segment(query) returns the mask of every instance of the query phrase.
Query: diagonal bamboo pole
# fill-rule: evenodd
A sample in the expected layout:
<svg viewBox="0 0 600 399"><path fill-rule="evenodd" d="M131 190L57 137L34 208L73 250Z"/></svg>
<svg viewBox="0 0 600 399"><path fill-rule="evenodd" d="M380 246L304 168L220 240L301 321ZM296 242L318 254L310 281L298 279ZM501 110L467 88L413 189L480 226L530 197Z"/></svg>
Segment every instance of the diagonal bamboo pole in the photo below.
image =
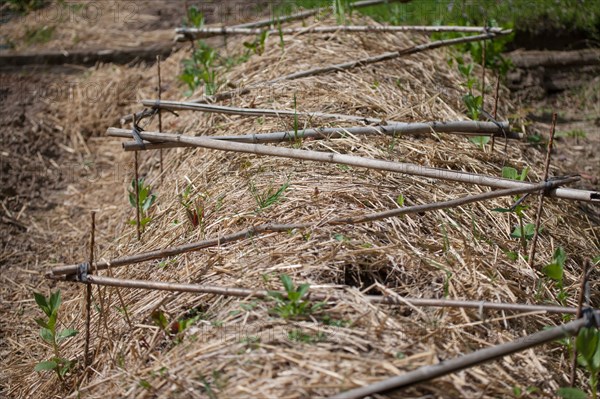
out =
<svg viewBox="0 0 600 399"><path fill-rule="evenodd" d="M494 302L438 299L429 299L405 297L369 295L365 297L368 302L392 305L411 305L421 307L462 308L489 310L500 310L520 312L542 312L564 314L575 314L578 309L568 307ZM88 284L94 284L124 288L145 289L166 291L241 297L268 298L271 291L232 287L214 286L129 279L124 279L92 275L87 275ZM344 300L343 296L311 292L303 298L312 301L320 301L335 302ZM51 277L56 280L71 281L69 277ZM280 291L280 295L287 296L286 292Z"/></svg>
<svg viewBox="0 0 600 399"><path fill-rule="evenodd" d="M475 202L503 196L510 196L518 194L539 192L540 188L557 186L577 180L577 178L569 178L564 180L539 183L525 188L515 188L493 191L436 203L406 207L354 217L346 217L336 218L319 222L314 222L290 224L265 224L253 227L221 237L191 243L175 247L157 250L94 263L94 270L103 270L109 268L119 267L151 260L164 258L236 241L247 238L267 232L286 232L291 230L330 225L361 223L402 215L460 206ZM55 276L68 274L72 275L77 273L78 265L57 266L49 272L49 276Z"/></svg>
<svg viewBox="0 0 600 399"><path fill-rule="evenodd" d="M578 333L579 329L585 326L596 317L600 317L600 311L596 310L591 319L583 318L546 330L541 331L510 342L482 349L454 359L444 361L434 365L424 366L410 372L370 385L350 390L331 397L329 399L356 399L375 394L393 391L407 387L487 362L533 347L568 336L572 336Z"/></svg>
<svg viewBox="0 0 600 399"><path fill-rule="evenodd" d="M242 88L209 96L204 96L190 101L199 103L220 101L231 98L236 95L241 95L249 93L254 88L263 87L287 80L292 80L332 72L347 70L371 64L394 59L450 45L460 44L474 41L489 40L501 35L511 34L512 30L503 30L498 33L489 33L451 39L440 40L413 46L403 49L357 60L301 71L279 77L266 82L258 83Z"/></svg>
<svg viewBox="0 0 600 399"><path fill-rule="evenodd" d="M153 142L172 142L190 144L199 147L225 151L230 151L253 154L340 164L351 166L368 168L431 178L485 186L497 188L504 188L531 187L532 183L524 182L465 172L420 166L415 164L394 162L341 154L261 145L222 141L206 137L191 137L182 135L150 132L141 132L141 137L145 140ZM600 203L600 192L562 188L556 188L548 191L545 195L559 198ZM124 129L109 128L106 132L110 135L117 132L123 133L128 131Z"/></svg>
<svg viewBox="0 0 600 399"><path fill-rule="evenodd" d="M450 32L475 33L500 33L503 28L493 27L459 26L399 26L377 25L357 25L339 26L325 26L277 29L243 28L235 27L209 27L199 28L181 27L175 29L175 41L182 41L195 40L224 35L258 35L266 31L270 34L299 35L308 34L318 34L342 32L358 33L375 32L389 32L393 33L402 32L419 32L423 33Z"/></svg>

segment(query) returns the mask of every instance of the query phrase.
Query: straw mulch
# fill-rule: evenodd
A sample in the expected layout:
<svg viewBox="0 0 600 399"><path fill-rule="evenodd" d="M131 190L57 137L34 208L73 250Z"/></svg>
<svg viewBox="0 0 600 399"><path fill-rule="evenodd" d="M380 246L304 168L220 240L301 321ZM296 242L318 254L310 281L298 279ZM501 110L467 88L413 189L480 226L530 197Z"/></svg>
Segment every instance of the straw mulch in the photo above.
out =
<svg viewBox="0 0 600 399"><path fill-rule="evenodd" d="M518 220L512 215L492 212L492 208L509 206L513 200L506 198L458 208L352 226L318 227L301 231L267 234L159 262L155 261L112 270L108 274L116 277L251 288L281 289L280 274L289 274L296 284L310 283L312 292L343 292L346 300L319 310L313 317L288 322L272 313L273 302L237 298L93 287L92 342L94 361L87 380L74 392L75 376L63 388L52 374L32 372L35 364L51 354L42 348L32 317L40 314L33 310L20 322L28 325L20 336L11 328L3 359L8 397L171 397L264 397L281 398L322 397L507 341L561 322L561 317L542 314L516 315L500 312L370 305L363 295L372 294L532 303L557 303L557 287L528 266L517 240L509 237ZM141 243L127 220L135 217L125 194L131 178L131 154L114 154L113 163L130 168L117 176L101 176L84 195L98 209L98 257L105 259L232 233L260 223L320 221L336 216L365 214L397 207L400 194L408 205L426 203L482 192L485 188L348 167L196 149L165 150L164 174L159 175L157 153L141 152L142 172L158 197ZM371 66L262 87L229 102L236 106L294 109L294 95L298 110L362 115L402 121L465 120L461 98L465 91L458 72L447 63L451 51L442 49ZM307 141L291 144L298 148L342 153L501 176L502 165L531 169L529 180L538 181L543 173L544 150L526 159L519 143L510 142L506 153L501 143L481 149L464 138L441 134L421 137L350 137L328 141ZM253 55L248 61L220 71L220 80L242 87L306 68L354 59L424 42L425 37L400 34L334 34L285 37L285 49L279 48L279 37L269 36L263 56ZM570 361L569 353L557 343L520 353L398 393L395 397L510 397L514 387L538 387L541 397L566 384ZM583 259L598 253L597 226L590 225L575 203L546 199L536 261L538 268L548 263L554 250L561 245L568 255L564 279L568 306L575 306ZM291 120L182 112L164 117L164 130L197 135L213 135L290 130ZM82 332L64 344L64 356L83 362L85 289L61 282L65 300L60 318L63 324ZM54 264L80 262L86 258L87 218L79 215L76 237L60 259L40 259L46 270ZM181 51L164 62L165 99L181 98L182 87L175 81L187 52ZM181 336L168 336L151 319L155 311L163 311L168 321L200 316ZM203 225L193 229L179 198L187 186L205 213ZM277 202L261 210L252 193L273 193L286 183L290 185ZM149 83L137 96L153 96L154 68L145 71ZM228 40L227 54L240 54L243 38ZM512 110L502 89L499 116L506 117ZM98 151L110 151L119 145L114 141L98 145ZM300 119L301 127L327 124ZM507 257L508 250L520 253L516 262ZM112 68L108 66L93 72L91 78ZM534 221L534 210L528 210L526 222ZM591 302L598 307L599 297L594 292ZM565 173L553 165L551 175ZM597 284L599 275L593 273L591 285ZM120 78L126 81L127 69L123 69Z"/></svg>

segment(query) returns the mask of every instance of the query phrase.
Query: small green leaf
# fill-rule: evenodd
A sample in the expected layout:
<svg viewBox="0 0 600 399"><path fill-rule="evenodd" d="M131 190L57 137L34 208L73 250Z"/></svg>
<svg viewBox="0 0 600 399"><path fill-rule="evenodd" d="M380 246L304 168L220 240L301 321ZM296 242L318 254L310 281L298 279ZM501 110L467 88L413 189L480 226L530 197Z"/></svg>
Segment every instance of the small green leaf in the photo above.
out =
<svg viewBox="0 0 600 399"><path fill-rule="evenodd" d="M152 388L151 384L146 380L145 379L141 379L139 382L139 385L143 388L148 390Z"/></svg>
<svg viewBox="0 0 600 399"><path fill-rule="evenodd" d="M502 170L502 177L506 179L518 180L518 173L516 169L511 167L503 167Z"/></svg>
<svg viewBox="0 0 600 399"><path fill-rule="evenodd" d="M34 320L36 321L36 322L40 327L48 329L50 328L46 322L43 319L39 318Z"/></svg>
<svg viewBox="0 0 600 399"><path fill-rule="evenodd" d="M558 282L562 282L563 278L563 268L561 265L553 263L548 265L542 269L543 273L549 278L553 280Z"/></svg>
<svg viewBox="0 0 600 399"><path fill-rule="evenodd" d="M403 207L405 202L405 199L403 195L401 193L396 199L396 203L401 207Z"/></svg>
<svg viewBox="0 0 600 399"><path fill-rule="evenodd" d="M555 263L561 266L564 266L566 259L566 254L563 248L561 247L557 247L553 255L553 263Z"/></svg>
<svg viewBox="0 0 600 399"><path fill-rule="evenodd" d="M576 342L576 347L583 360L586 367L594 369L600 369L600 331L594 328L584 328L579 331Z"/></svg>
<svg viewBox="0 0 600 399"><path fill-rule="evenodd" d="M283 273L280 277L281 280L285 289L288 294L291 292L294 292L294 288L293 283L291 279L288 275L284 274Z"/></svg>
<svg viewBox="0 0 600 399"><path fill-rule="evenodd" d="M51 294L49 301L49 306L50 310L54 313L58 312L61 302L60 290L56 291L56 292Z"/></svg>
<svg viewBox="0 0 600 399"><path fill-rule="evenodd" d="M488 144L490 140L490 136L475 136L470 138L469 137L470 142L471 142L477 145L481 148L483 148L484 145Z"/></svg>
<svg viewBox="0 0 600 399"><path fill-rule="evenodd" d="M55 370L58 366L58 364L54 361L45 361L39 363L34 367L34 371L38 372L43 371Z"/></svg>
<svg viewBox="0 0 600 399"><path fill-rule="evenodd" d="M583 391L577 388L567 387L562 387L557 390L557 394L560 398L565 399L587 399L587 394Z"/></svg>
<svg viewBox="0 0 600 399"><path fill-rule="evenodd" d="M57 341L63 340L74 336L78 334L78 330L72 329L67 329L60 331L57 335Z"/></svg>
<svg viewBox="0 0 600 399"><path fill-rule="evenodd" d="M50 316L51 313L50 308L48 304L44 295L38 293L34 293L34 297L36 302L40 308L46 315Z"/></svg>
<svg viewBox="0 0 600 399"><path fill-rule="evenodd" d="M51 330L50 330L46 328L41 328L40 333L41 338L48 343L52 345L54 344L54 336Z"/></svg>
<svg viewBox="0 0 600 399"><path fill-rule="evenodd" d="M301 298L308 292L310 285L306 283L300 285L297 290L298 293L300 298Z"/></svg>

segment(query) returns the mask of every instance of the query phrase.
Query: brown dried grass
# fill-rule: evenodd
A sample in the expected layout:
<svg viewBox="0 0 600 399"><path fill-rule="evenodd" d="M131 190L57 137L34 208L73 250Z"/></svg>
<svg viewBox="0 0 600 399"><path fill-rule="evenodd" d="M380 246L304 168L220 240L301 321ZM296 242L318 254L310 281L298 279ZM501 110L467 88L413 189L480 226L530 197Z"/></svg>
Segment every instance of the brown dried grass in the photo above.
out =
<svg viewBox="0 0 600 399"><path fill-rule="evenodd" d="M277 276L286 272L298 283L307 281L315 292L345 290L349 300L323 310L333 318L346 321L345 327L333 327L311 319L289 322L268 314L272 303L205 295L176 294L119 289L133 325L124 318L116 289L93 287L94 304L104 308L92 314L94 361L88 378L77 391L84 397L321 397L497 343L509 341L561 321L559 317L539 314L514 317L497 311L481 316L475 311L378 306L363 300L363 293L532 303L556 301L556 289L522 258L511 262L503 251L519 251L519 243L509 236L516 222L514 216L492 212L495 207L509 205L509 198L464 207L355 226L325 227L287 234L273 233L177 257L164 268L152 261L110 272L116 277L275 289L281 288ZM337 166L202 150L176 149L165 152L165 174L159 176L156 156L144 152L142 169L159 197L141 244L133 228L124 223L134 215L125 198L130 175L119 175L119 190L110 178L101 179L83 200L102 208L98 215L100 256L105 259L234 232L259 223L316 221L334 215L352 215L394 208L401 193L409 204L428 203L482 191L478 187ZM448 51L443 49L345 72L313 77L262 88L232 100L233 105L292 109L295 93L299 110L341 113L410 121L463 119L461 97L464 91L458 73L447 65ZM296 145L301 148L352 154L500 176L502 165L531 168L530 178L537 181L542 174L543 150L528 159L518 145L481 150L466 139L443 134L422 138L350 137L328 141L305 141ZM566 383L570 356L558 345L549 345L451 375L403 392L397 397L502 397L511 395L513 386L538 386L546 396ZM425 40L418 35L369 34L286 37L283 53L275 36L268 39L265 53L235 67L221 76L240 87L271 79L285 73L379 53ZM574 203L548 199L545 204L537 256L538 266L548 262L555 248L562 245L569 256L564 274L569 306L575 305L581 261L598 252L597 227L590 224ZM33 373L33 366L50 353L42 349L33 321L28 316L25 331L9 328L2 363L8 397L77 396L77 392L60 386L53 375ZM290 120L182 112L179 118L166 114L163 127L192 134L225 134L290 130ZM204 315L177 344L153 325L150 315L159 308L173 321L195 309ZM62 310L62 324L84 331L83 289L61 283L66 301ZM205 229L191 229L178 196L188 184L206 209ZM190 54L181 51L163 63L164 98L178 99L182 88L176 82L181 60ZM86 217L80 215L69 243L77 247L75 253L64 253L56 263L85 260ZM280 202L259 212L249 188L253 185L262 192L287 182L291 183ZM121 71L117 86L138 74L154 80L154 70L105 67L93 72L92 76ZM83 333L63 345L66 357L83 359ZM32 313L31 285L9 291L13 302L26 301ZM306 344L289 339L288 333L296 328L321 340ZM233 55L242 51L241 39L232 39L227 48ZM512 112L503 89L499 116ZM116 141L99 144L97 151L113 151ZM130 162L129 155L117 154L113 162ZM54 261L40 258L40 264L47 269ZM598 273L592 274L592 284L598 284ZM556 166L550 174L563 173ZM530 209L527 223L535 218Z"/></svg>

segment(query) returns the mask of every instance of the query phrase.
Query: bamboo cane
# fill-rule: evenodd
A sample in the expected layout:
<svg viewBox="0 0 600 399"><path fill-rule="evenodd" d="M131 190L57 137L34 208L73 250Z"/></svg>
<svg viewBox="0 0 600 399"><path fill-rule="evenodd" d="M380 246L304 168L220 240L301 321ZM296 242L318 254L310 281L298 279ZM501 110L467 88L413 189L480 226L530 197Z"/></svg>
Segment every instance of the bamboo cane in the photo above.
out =
<svg viewBox="0 0 600 399"><path fill-rule="evenodd" d="M487 362L533 347L565 337L575 335L580 329L588 324L588 319L581 318L569 323L535 333L510 342L479 350L463 356L432 365L421 367L413 371L367 386L347 391L331 397L331 399L356 399L375 394L396 390L407 387ZM596 310L591 317L600 317L600 311Z"/></svg>
<svg viewBox="0 0 600 399"><path fill-rule="evenodd" d="M333 139L346 137L350 135L384 135L393 136L407 134L420 135L434 132L467 135L487 135L504 137L504 131L508 138L517 139L522 137L520 133L511 132L508 122L495 123L491 122L465 121L457 121L453 122L396 123L384 126L321 128L269 133L254 133L242 135L216 136L204 136L218 140L251 143L274 143L304 139ZM182 143L159 143L149 144L133 142L125 142L122 147L127 151L149 150L159 148L193 147L193 145ZM127 130L111 130L108 134L115 137L131 137L131 133Z"/></svg>
<svg viewBox="0 0 600 399"><path fill-rule="evenodd" d="M564 314L575 314L578 309L568 307L509 303L459 300L434 299L388 296L365 296L367 302L392 305L411 305L421 307L464 308L491 310L499 310L521 312L542 312ZM92 275L87 275L87 281L91 284L124 288L146 289L166 291L241 297L264 298L271 296L268 291L234 287L211 286L203 285L128 279L124 279ZM323 301L332 302L343 301L343 296L311 292L303 298L312 301ZM69 277L53 277L53 279L69 281ZM286 292L280 291L280 295L287 296Z"/></svg>
<svg viewBox="0 0 600 399"><path fill-rule="evenodd" d="M426 167L414 164L394 162L341 154L304 150L245 143L231 142L204 137L191 137L182 135L150 132L139 133L143 139L152 142L173 142L189 144L199 147L225 151L230 151L287 158L348 165L424 177L499 188L531 187L532 183L523 182L478 174L437 168ZM600 203L600 192L563 188L555 188L544 194L558 198ZM107 131L108 135L128 133L126 129L109 128Z"/></svg>
<svg viewBox="0 0 600 399"><path fill-rule="evenodd" d="M309 34L320 34L342 32L358 33L373 32L389 32L393 33L402 32L420 32L425 33L448 32L477 33L500 33L503 28L493 27L455 26L390 26L350 25L348 26L324 26L300 28L266 29L250 28L228 27L211 27L197 28L181 27L175 29L175 41L182 41L195 40L224 35L259 35L266 31L270 34L298 35Z"/></svg>
<svg viewBox="0 0 600 399"><path fill-rule="evenodd" d="M276 23L286 22L305 19L318 14L327 9L319 8L315 8L295 13L287 16L279 17L276 19L271 18L249 23L235 25L233 28L255 28L274 25ZM350 2L349 6L354 9L361 8L392 2L408 2L411 0L363 0L363 1Z"/></svg>
<svg viewBox="0 0 600 399"><path fill-rule="evenodd" d="M289 116L293 116L313 118L326 118L353 121L358 121L373 124L383 123L383 119L365 117L350 115L336 114L316 112L298 112L294 110L261 109L255 108L246 108L205 104L190 102L166 101L154 100L142 100L141 102L144 106L159 109L163 109L175 111L178 110L186 110L236 115L257 116L270 116L274 117ZM391 120L387 123L394 123Z"/></svg>
<svg viewBox="0 0 600 399"><path fill-rule="evenodd" d="M283 232L319 226L361 223L407 214L416 213L464 205L475 202L503 196L537 192L543 187L552 187L574 181L578 178L573 177L567 179L535 184L525 187L513 188L488 192L484 193L436 203L404 207L382 212L378 212L356 217L346 217L336 218L319 222L314 222L290 224L265 224L253 227L224 236L165 249L152 251L94 263L94 270L101 270L133 264L177 255L223 244L254 236L266 232ZM54 276L68 274L72 275L78 272L78 265L66 265L52 268L48 275Z"/></svg>

